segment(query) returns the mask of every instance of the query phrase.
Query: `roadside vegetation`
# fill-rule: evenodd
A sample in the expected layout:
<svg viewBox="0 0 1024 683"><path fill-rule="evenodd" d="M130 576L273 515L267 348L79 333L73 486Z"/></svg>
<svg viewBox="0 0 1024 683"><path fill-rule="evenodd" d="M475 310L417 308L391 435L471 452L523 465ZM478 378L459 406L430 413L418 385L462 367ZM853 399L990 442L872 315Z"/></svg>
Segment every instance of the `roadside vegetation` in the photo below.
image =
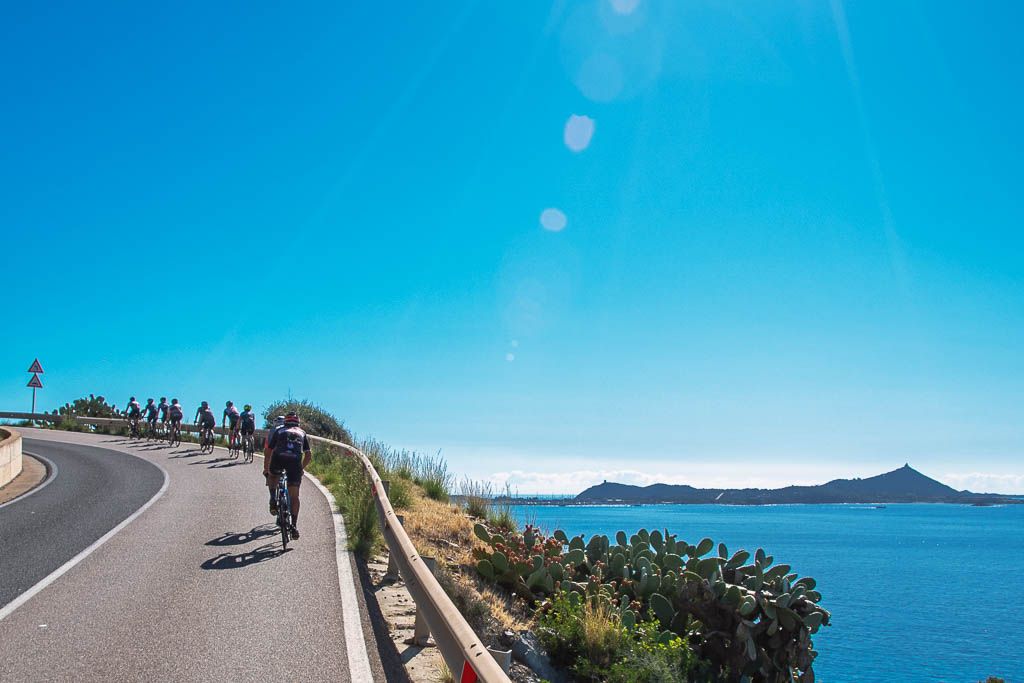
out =
<svg viewBox="0 0 1024 683"><path fill-rule="evenodd" d="M556 666L575 680L632 683L689 681L786 683L814 681L812 636L831 621L812 577L801 577L760 550L733 552L707 538L692 545L665 530L571 538L557 529L550 536L531 525L520 528L510 508L513 497L508 487L497 495L492 484L464 478L457 482L440 453L430 455L392 448L377 440L356 438L336 417L310 402L282 401L271 405L263 414L269 426L274 416L292 410L298 411L308 432L360 448L389 486L389 496L419 554L436 558L438 581L486 645L508 649L521 632L532 630ZM316 444L309 470L332 492L345 519L351 549L366 558L384 550L369 480L359 461L342 448ZM60 429L85 430L75 415L115 416L100 396L65 405Z"/></svg>

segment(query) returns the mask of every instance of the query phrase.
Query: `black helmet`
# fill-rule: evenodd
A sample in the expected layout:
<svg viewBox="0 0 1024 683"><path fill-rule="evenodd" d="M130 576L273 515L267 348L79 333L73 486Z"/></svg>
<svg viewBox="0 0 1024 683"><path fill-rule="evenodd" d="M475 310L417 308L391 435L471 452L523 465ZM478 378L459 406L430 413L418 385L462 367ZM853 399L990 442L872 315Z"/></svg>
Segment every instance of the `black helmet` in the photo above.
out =
<svg viewBox="0 0 1024 683"><path fill-rule="evenodd" d="M208 402L206 401L202 401L201 403L201 407L203 408L207 408L208 406Z"/></svg>
<svg viewBox="0 0 1024 683"><path fill-rule="evenodd" d="M231 407L233 404L233 402L229 400L226 403L226 407Z"/></svg>
<svg viewBox="0 0 1024 683"><path fill-rule="evenodd" d="M154 399L152 398L148 398L147 400L147 404L152 404L154 401Z"/></svg>
<svg viewBox="0 0 1024 683"><path fill-rule="evenodd" d="M130 402L132 402L136 401L136 398L133 396L130 397Z"/></svg>

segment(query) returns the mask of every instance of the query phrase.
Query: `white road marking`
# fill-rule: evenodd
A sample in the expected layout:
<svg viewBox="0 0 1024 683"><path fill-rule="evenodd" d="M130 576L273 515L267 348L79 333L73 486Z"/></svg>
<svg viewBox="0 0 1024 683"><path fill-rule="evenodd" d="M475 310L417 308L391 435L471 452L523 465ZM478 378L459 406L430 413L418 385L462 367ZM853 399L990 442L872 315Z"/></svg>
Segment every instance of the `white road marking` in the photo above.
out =
<svg viewBox="0 0 1024 683"><path fill-rule="evenodd" d="M164 475L163 485L157 493L137 510L82 551L2 608L0 608L0 622L29 600L78 564L143 513L165 493L169 485L170 478L166 470L158 464L140 457L133 456L157 466Z"/></svg>
<svg viewBox="0 0 1024 683"><path fill-rule="evenodd" d="M4 507L23 500L48 486L56 477L59 471L55 463L46 458L23 450L23 455L28 455L45 463L48 468L48 473L46 478L42 483L13 499L4 503L0 504L0 508Z"/></svg>
<svg viewBox="0 0 1024 683"><path fill-rule="evenodd" d="M371 681L373 677L369 662L361 620L355 580L351 570L350 555L347 545L347 534L342 515L337 510L336 500L327 488L307 471L303 473L315 485L328 501L335 530L336 554L339 588L342 605L342 619L351 681ZM265 456L256 454L259 458Z"/></svg>

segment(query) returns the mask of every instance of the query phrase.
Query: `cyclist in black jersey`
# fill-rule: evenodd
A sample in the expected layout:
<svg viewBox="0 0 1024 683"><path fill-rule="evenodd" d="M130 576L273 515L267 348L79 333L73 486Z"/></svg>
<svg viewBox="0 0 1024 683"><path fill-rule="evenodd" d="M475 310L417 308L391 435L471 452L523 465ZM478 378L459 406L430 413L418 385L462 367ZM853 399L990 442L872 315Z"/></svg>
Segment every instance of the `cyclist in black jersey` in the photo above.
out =
<svg viewBox="0 0 1024 683"><path fill-rule="evenodd" d="M292 526L290 531L293 539L299 539L297 521L299 510L299 490L304 470L311 462L311 451L307 434L299 427L299 419L296 413L290 412L285 417L284 426L270 433L264 452L264 472L270 492L270 513L277 516L277 502L275 495L280 472L284 470L287 474L288 493L291 501Z"/></svg>

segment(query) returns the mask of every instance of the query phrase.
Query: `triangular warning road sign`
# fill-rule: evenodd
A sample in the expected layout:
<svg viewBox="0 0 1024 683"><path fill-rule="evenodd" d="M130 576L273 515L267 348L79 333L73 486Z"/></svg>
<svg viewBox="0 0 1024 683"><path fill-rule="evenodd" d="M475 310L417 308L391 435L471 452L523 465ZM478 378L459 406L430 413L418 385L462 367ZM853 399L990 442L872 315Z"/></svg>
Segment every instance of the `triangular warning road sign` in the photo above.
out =
<svg viewBox="0 0 1024 683"><path fill-rule="evenodd" d="M32 377L29 381L27 385L28 387L37 388L44 388L39 378L35 373Z"/></svg>
<svg viewBox="0 0 1024 683"><path fill-rule="evenodd" d="M32 373L41 374L45 374L38 359L35 359L32 364L28 371L28 372Z"/></svg>

